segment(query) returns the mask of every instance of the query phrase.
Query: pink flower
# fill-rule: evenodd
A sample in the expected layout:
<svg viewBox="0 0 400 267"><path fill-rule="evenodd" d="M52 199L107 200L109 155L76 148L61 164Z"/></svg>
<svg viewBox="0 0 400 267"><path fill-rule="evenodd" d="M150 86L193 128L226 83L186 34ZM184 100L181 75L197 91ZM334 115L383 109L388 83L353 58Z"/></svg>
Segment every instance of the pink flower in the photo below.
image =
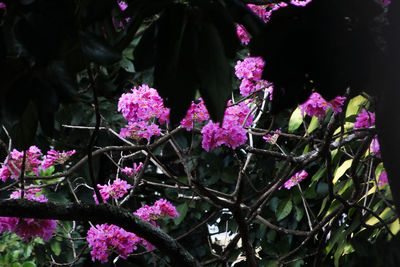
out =
<svg viewBox="0 0 400 267"><path fill-rule="evenodd" d="M311 2L313 0L291 0L291 2L289 2L293 5L298 6L305 6Z"/></svg>
<svg viewBox="0 0 400 267"><path fill-rule="evenodd" d="M6 10L6 4L2 2L0 2L0 9L2 9Z"/></svg>
<svg viewBox="0 0 400 267"><path fill-rule="evenodd" d="M109 255L113 252L115 252L125 259L132 251L137 249L137 244L142 240L133 233L128 232L123 229L119 227L114 225L102 224L90 228L87 234L86 240L88 241L91 251L92 261L98 260L104 263L108 261Z"/></svg>
<svg viewBox="0 0 400 267"><path fill-rule="evenodd" d="M112 183L114 184L102 185L98 184L97 186L100 190L100 193L104 202L106 202L110 197L110 196L115 199L117 199L122 198L126 193L127 195L128 191L131 187L132 186L125 181L118 178ZM96 194L93 194L96 203L98 204L98 200Z"/></svg>
<svg viewBox="0 0 400 267"><path fill-rule="evenodd" d="M241 41L242 44L248 45L249 41L250 43L250 38L249 34L243 26L239 24L237 24L236 27L236 31L240 41Z"/></svg>
<svg viewBox="0 0 400 267"><path fill-rule="evenodd" d="M200 102L196 105L193 101L185 117L180 123L180 125L186 129L188 131L192 129L194 125L194 123L200 123L209 119L210 118L207 110L204 104L203 98L199 98Z"/></svg>
<svg viewBox="0 0 400 267"><path fill-rule="evenodd" d="M129 177L133 177L143 168L143 164L141 161L138 166L135 162L133 168L127 167L126 167L122 169L121 168L121 173L122 172L129 176Z"/></svg>
<svg viewBox="0 0 400 267"><path fill-rule="evenodd" d="M277 134L282 132L278 129L274 131L276 132L276 133L272 135L270 134L266 134L268 135L263 136L263 139L267 142L271 144L275 144L276 143L279 136L279 134Z"/></svg>
<svg viewBox="0 0 400 267"><path fill-rule="evenodd" d="M202 128L201 132L203 137L202 144L203 150L204 148L207 152L219 146L224 143L223 139L222 138L222 131L219 125L219 123L213 123L211 120L209 123Z"/></svg>
<svg viewBox="0 0 400 267"><path fill-rule="evenodd" d="M150 141L151 137L155 135L160 137L161 131L161 130L158 125L157 125L153 123L149 123L144 121L139 121L141 122L129 122L129 124L125 126L127 127L121 129L120 136L124 138L128 137L128 138L140 140L140 139L144 138Z"/></svg>
<svg viewBox="0 0 400 267"><path fill-rule="evenodd" d="M58 164L64 164L70 157L71 156L77 152L74 150L69 151L65 151L59 152L53 149L49 150L51 151L48 151L46 156L44 156L43 160L41 165L44 170L48 168L53 165Z"/></svg>
<svg viewBox="0 0 400 267"><path fill-rule="evenodd" d="M121 10L123 11L127 9L128 7L129 6L125 3L127 2L121 1L119 1L118 4Z"/></svg>
<svg viewBox="0 0 400 267"><path fill-rule="evenodd" d="M302 172L298 172L293 175L289 180L284 183L284 187L287 189L289 189L294 186L301 182L303 180L308 176L308 173L304 170L300 171Z"/></svg>
<svg viewBox="0 0 400 267"><path fill-rule="evenodd" d="M10 231L14 232L19 236L26 242L30 241L31 238L39 237L46 241L51 238L57 224L57 220L26 218L0 217L0 232L6 231ZM45 196L41 194L41 189L37 188L32 188L25 191L25 198L31 201L46 202L49 200ZM13 199L21 198L21 191L15 191L9 196Z"/></svg>
<svg viewBox="0 0 400 267"><path fill-rule="evenodd" d="M370 145L370 149L371 151L376 157L381 158L380 147L380 146L377 136L375 136Z"/></svg>
<svg viewBox="0 0 400 267"><path fill-rule="evenodd" d="M10 156L7 157L0 170L0 177L4 182L10 177L13 179L17 179L19 176L22 168L23 152L15 149L10 152ZM40 150L35 146L31 146L26 152L25 168L25 172L33 171L37 175L40 171L39 167L41 163L39 158L42 155Z"/></svg>
<svg viewBox="0 0 400 267"><path fill-rule="evenodd" d="M361 113L357 116L356 121L354 124L354 129L363 128L367 128L375 124L375 114L367 111L364 108Z"/></svg>
<svg viewBox="0 0 400 267"><path fill-rule="evenodd" d="M324 99L323 99L321 95L315 92L313 93L312 93L308 100L304 103L300 105L301 112L304 114L305 113L309 116L316 116L317 118L322 119L325 117L326 111L330 106L330 104Z"/></svg>
<svg viewBox="0 0 400 267"><path fill-rule="evenodd" d="M337 97L330 102L331 107L334 113L334 114L338 114L338 113L342 112L342 107L346 98L346 97L337 96Z"/></svg>
<svg viewBox="0 0 400 267"><path fill-rule="evenodd" d="M380 175L379 177L378 186L382 187L383 185L388 184L387 174L384 170Z"/></svg>
<svg viewBox="0 0 400 267"><path fill-rule="evenodd" d="M264 60L260 57L249 57L247 58L246 58L242 61L238 61L235 67L235 73L238 79L248 79L254 81L259 81L261 78L262 72L265 64Z"/></svg>

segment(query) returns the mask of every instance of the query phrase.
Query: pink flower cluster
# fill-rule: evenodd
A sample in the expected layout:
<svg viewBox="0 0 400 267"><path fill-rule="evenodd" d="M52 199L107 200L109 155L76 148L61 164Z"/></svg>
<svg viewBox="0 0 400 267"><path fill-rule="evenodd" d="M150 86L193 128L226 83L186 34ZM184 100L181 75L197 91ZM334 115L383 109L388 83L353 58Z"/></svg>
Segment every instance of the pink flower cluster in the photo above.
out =
<svg viewBox="0 0 400 267"><path fill-rule="evenodd" d="M275 134L271 135L272 134L268 134L264 136L263 135L263 139L267 142L271 144L275 144L276 143L278 138L279 138L279 133L281 133L281 130L277 129L276 131L275 129Z"/></svg>
<svg viewBox="0 0 400 267"><path fill-rule="evenodd" d="M39 158L43 156L40 149L35 146L31 146L26 152L25 172L29 172L31 171L38 175L41 169L45 170L52 165L57 164L63 164L69 157L75 153L75 150L64 152L59 152L52 149L43 157L43 161ZM12 179L16 179L19 177L22 167L23 155L23 151L19 151L15 149L10 152L10 156L6 158L0 169L0 178L4 183L10 176Z"/></svg>
<svg viewBox="0 0 400 267"><path fill-rule="evenodd" d="M132 251L137 249L137 244L141 243L145 246L147 250L153 250L155 247L144 239L137 236L133 233L128 232L118 226L103 224L95 227L91 227L87 234L87 240L91 249L92 261L98 260L104 263L108 261L108 257L113 252L120 255L122 258L126 258ZM164 199L160 199L155 202L153 206L148 206L146 205L137 210L134 214L151 223L155 226L158 225L153 221L168 216L172 218L179 216L179 215L174 206L168 201Z"/></svg>
<svg viewBox="0 0 400 267"><path fill-rule="evenodd" d="M258 90L265 89L269 90L271 95L272 91L272 87L268 85L267 81L261 79L262 74L265 64L264 60L260 57L248 57L242 61L238 61L235 67L235 73L238 79L242 79L240 87L240 93L244 96L248 96L252 93Z"/></svg>
<svg viewBox="0 0 400 267"><path fill-rule="evenodd" d="M204 104L203 98L199 98L200 102L196 104L193 101L185 117L184 118L180 123L180 125L186 129L188 131L189 131L194 128L194 123L200 123L209 119L210 117L208 112Z"/></svg>
<svg viewBox="0 0 400 267"><path fill-rule="evenodd" d="M152 121L157 119L160 124L163 124L169 120L169 109L164 107L163 101L156 90L145 85L137 87L132 88L131 93L125 93L120 97L118 105L118 111L121 112L125 119L129 122L126 128L122 128L120 133L121 137L127 137L135 139L146 138L148 141L154 135L160 135L160 127Z"/></svg>
<svg viewBox="0 0 400 267"><path fill-rule="evenodd" d="M300 171L302 172L298 172L293 175L289 180L284 183L284 187L287 189L289 189L294 186L301 182L303 180L308 176L308 173L304 170Z"/></svg>
<svg viewBox="0 0 400 267"><path fill-rule="evenodd" d="M206 125L205 125L201 131L202 135L203 135L202 146L207 152L223 144L234 149L239 146L245 143L247 140L246 130L242 127L247 127L253 124L253 116L248 105L249 102L243 101L236 105L228 107L225 112L223 122L221 127L219 123L214 123L211 121ZM230 103L228 101L228 106Z"/></svg>
<svg viewBox="0 0 400 267"><path fill-rule="evenodd" d="M65 151L59 152L53 149L52 149L46 153L48 154L43 157L42 165L41 165L44 170L48 168L53 165L58 164L64 164L70 157L71 156L77 152L74 150L69 151Z"/></svg>
<svg viewBox="0 0 400 267"><path fill-rule="evenodd" d="M382 187L383 185L388 184L387 174L384 170L380 175L379 177L378 186Z"/></svg>
<svg viewBox="0 0 400 267"><path fill-rule="evenodd" d="M375 124L375 114L367 111L364 108L361 113L358 115L354 124L354 129L365 128L367 128Z"/></svg>
<svg viewBox="0 0 400 267"><path fill-rule="evenodd" d="M125 173L128 176L132 178L143 168L143 163L141 162L137 165L135 162L133 168L127 167L126 167L122 169L121 168L121 172Z"/></svg>
<svg viewBox="0 0 400 267"><path fill-rule="evenodd" d="M121 11L125 11L128 7L127 3L123 1L119 1L118 4L121 10Z"/></svg>
<svg viewBox="0 0 400 267"><path fill-rule="evenodd" d="M10 152L10 156L6 158L6 159L0 170L0 178L4 183L10 176L12 179L16 179L19 177L22 167L23 155L23 151L19 151L15 149ZM36 174L39 174L40 170L39 168L42 161L38 158L42 155L40 150L36 146L32 146L26 151L25 170L27 172L32 171Z"/></svg>
<svg viewBox="0 0 400 267"><path fill-rule="evenodd" d="M4 2L0 2L0 9L2 9L6 10L6 4Z"/></svg>
<svg viewBox="0 0 400 267"><path fill-rule="evenodd" d="M118 254L125 259L132 251L137 249L136 244L141 240L134 233L130 233L119 227L114 225L103 224L101 225L96 225L96 227L91 227L87 234L87 240L89 245L92 249L91 251L92 261L98 260L103 263L107 262L110 254L114 252Z"/></svg>
<svg viewBox="0 0 400 267"><path fill-rule="evenodd" d="M51 238L56 226L57 220L39 219L27 218L5 217L0 217L0 232L9 231L15 232L19 236L25 241L28 242L32 238L40 237L45 241ZM29 189L25 191L24 196L31 201L46 202L49 200L41 194L41 189L35 188L33 189ZM16 199L21 197L21 191L16 191L11 194L10 198Z"/></svg>
<svg viewBox="0 0 400 267"><path fill-rule="evenodd" d="M242 44L248 45L249 41L250 43L250 38L249 34L245 28L242 25L238 24L236 26L236 30L238 37Z"/></svg>
<svg viewBox="0 0 400 267"><path fill-rule="evenodd" d="M333 108L332 109L335 115L336 114L341 113L343 104L346 99L345 97L338 96L330 102L328 102L318 93L314 92L305 103L301 104L300 107L302 114L306 113L309 116L315 116L320 119L324 118L326 114L326 110L329 108Z"/></svg>
<svg viewBox="0 0 400 267"><path fill-rule="evenodd" d="M111 184L102 185L98 184L97 186L100 190L100 193L103 199L103 202L105 202L111 197L117 200L118 199L123 197L128 191L131 187L132 186L125 181L118 178L110 185ZM98 200L96 196L96 194L93 195L94 198L96 203L98 204Z"/></svg>

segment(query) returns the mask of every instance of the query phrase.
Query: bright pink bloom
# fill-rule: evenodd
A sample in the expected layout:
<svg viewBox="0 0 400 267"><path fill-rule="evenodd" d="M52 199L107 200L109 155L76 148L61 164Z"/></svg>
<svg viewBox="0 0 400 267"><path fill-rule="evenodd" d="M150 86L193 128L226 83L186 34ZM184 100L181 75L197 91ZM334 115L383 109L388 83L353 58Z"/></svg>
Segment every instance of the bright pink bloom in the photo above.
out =
<svg viewBox="0 0 400 267"><path fill-rule="evenodd" d="M28 242L32 238L40 237L45 241L51 238L57 224L56 220L39 219L29 218L0 217L0 232L6 231L10 231L15 232L19 236L25 241ZM46 202L49 200L41 194L41 189L37 188L33 188L25 191L25 198L31 201ZM20 198L21 194L21 191L14 191L10 197L14 199Z"/></svg>
<svg viewBox="0 0 400 267"><path fill-rule="evenodd" d="M135 162L133 168L127 167L126 167L122 169L121 168L121 173L122 172L129 176L129 177L133 177L143 168L143 164L141 161L138 166Z"/></svg>
<svg viewBox="0 0 400 267"><path fill-rule="evenodd" d="M12 179L16 179L19 177L22 167L23 153L15 149L10 152L10 157L7 157L0 170L0 178L5 182L10 176ZM41 157L41 151L35 146L31 146L26 152L25 168L25 172L33 171L37 175L40 171L39 167L41 163L39 157Z"/></svg>
<svg viewBox="0 0 400 267"><path fill-rule="evenodd" d="M48 168L53 165L58 164L64 164L70 157L71 156L77 152L74 150L68 151L64 151L60 152L53 149L52 149L46 153L48 154L44 156L43 159L41 166L44 170Z"/></svg>
<svg viewBox="0 0 400 267"><path fill-rule="evenodd" d="M367 111L364 108L361 113L357 116L356 121L354 124L354 129L363 128L367 128L375 124L375 114Z"/></svg>
<svg viewBox="0 0 400 267"><path fill-rule="evenodd" d="M140 242L140 238L133 233L128 232L123 229L119 227L114 225L103 224L101 225L96 225L96 227L91 227L88 232L86 239L89 243L89 247L92 248L91 253L92 261L98 260L104 263L108 261L108 258L111 253L114 252L118 254L125 259L132 251L137 249L136 245Z"/></svg>
<svg viewBox="0 0 400 267"><path fill-rule="evenodd" d="M378 184L381 188L384 184L388 184L387 174L384 170L380 175L379 178Z"/></svg>
<svg viewBox="0 0 400 267"><path fill-rule="evenodd" d="M272 134L268 134L264 136L263 135L263 139L267 142L271 144L275 144L279 136L280 135L276 133L282 133L280 132L282 131L278 129L274 131L276 132L275 134L271 135Z"/></svg>
<svg viewBox="0 0 400 267"><path fill-rule="evenodd" d="M102 197L104 202L105 202L111 197L115 199L118 199L123 197L128 191L131 187L132 186L125 181L118 178L112 183L114 184L102 185L98 184L97 186L100 190L100 193ZM98 204L98 202L96 194L93 194L94 198L97 204Z"/></svg>
<svg viewBox="0 0 400 267"><path fill-rule="evenodd" d="M207 152L219 146L224 143L222 139L222 131L219 125L219 123L213 123L211 120L209 123L202 128L201 132L203 137L202 144L203 150L204 148Z"/></svg>
<svg viewBox="0 0 400 267"><path fill-rule="evenodd" d="M129 6L125 3L127 2L121 1L119 1L118 4L121 10L123 11L127 9L128 7Z"/></svg>
<svg viewBox="0 0 400 267"><path fill-rule="evenodd" d="M0 9L2 9L6 10L6 4L2 2L0 2Z"/></svg>
<svg viewBox="0 0 400 267"><path fill-rule="evenodd" d="M153 123L149 123L144 121L139 121L141 122L129 122L129 124L125 126L127 127L121 129L120 136L124 138L128 137L129 138L138 140L144 138L150 141L151 137L155 135L160 137L161 131L161 130L159 126Z"/></svg>
<svg viewBox="0 0 400 267"><path fill-rule="evenodd" d="M377 136L375 136L370 145L370 149L371 151L376 157L381 158L380 146Z"/></svg>
<svg viewBox="0 0 400 267"><path fill-rule="evenodd" d="M203 99L199 98L200 102L196 105L193 101L185 117L180 123L180 125L189 131L193 128L195 122L196 123L200 123L209 119L210 117L208 112L204 104L204 103Z"/></svg>
<svg viewBox="0 0 400 267"><path fill-rule="evenodd" d="M291 0L291 2L289 2L293 5L298 6L305 6L311 2L313 0Z"/></svg>
<svg viewBox="0 0 400 267"><path fill-rule="evenodd" d="M241 43L246 45L250 42L250 38L249 34L243 26L239 24L237 24L236 27L236 31L240 41L241 41Z"/></svg>
<svg viewBox="0 0 400 267"><path fill-rule="evenodd" d="M308 173L304 170L300 171L302 172L298 172L293 175L289 180L284 183L284 187L288 189L289 189L294 186L301 182L303 180L308 176Z"/></svg>
<svg viewBox="0 0 400 267"><path fill-rule="evenodd" d="M306 113L309 116L315 116L320 119L324 118L326 114L326 110L330 107L330 104L324 99L323 99L321 95L315 92L314 92L305 103L301 104L300 107L302 114Z"/></svg>
<svg viewBox="0 0 400 267"><path fill-rule="evenodd" d="M338 114L338 113L342 112L342 107L346 98L346 97L337 96L337 97L330 102L331 107L334 113L334 114Z"/></svg>
<svg viewBox="0 0 400 267"><path fill-rule="evenodd" d="M237 61L237 63L235 67L235 73L238 79L248 79L254 81L259 81L261 78L262 72L265 64L264 60L260 57L250 57L246 58L242 61Z"/></svg>

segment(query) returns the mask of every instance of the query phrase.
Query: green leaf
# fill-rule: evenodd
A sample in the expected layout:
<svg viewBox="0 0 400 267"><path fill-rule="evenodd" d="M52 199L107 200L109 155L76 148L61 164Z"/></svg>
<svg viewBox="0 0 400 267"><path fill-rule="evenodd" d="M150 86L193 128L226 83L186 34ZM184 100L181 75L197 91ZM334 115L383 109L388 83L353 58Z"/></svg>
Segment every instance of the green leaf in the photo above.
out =
<svg viewBox="0 0 400 267"><path fill-rule="evenodd" d="M24 262L22 265L22 267L36 267L36 264L32 261L26 261L28 262Z"/></svg>
<svg viewBox="0 0 400 267"><path fill-rule="evenodd" d="M319 125L319 121L317 117L313 116L310 123L308 128L307 131L308 134L312 133L315 129L317 129Z"/></svg>
<svg viewBox="0 0 400 267"><path fill-rule="evenodd" d="M353 160L351 159L349 159L342 163L342 165L337 168L334 175L333 184L335 184L338 180L338 179L342 177L345 173L351 166Z"/></svg>
<svg viewBox="0 0 400 267"><path fill-rule="evenodd" d="M297 206L295 206L296 215L296 219L298 222L301 221L302 217L303 219L304 214L304 210L301 208Z"/></svg>
<svg viewBox="0 0 400 267"><path fill-rule="evenodd" d="M360 112L361 106L367 102L367 99L360 95L355 97L350 100L346 110L346 118L347 118Z"/></svg>
<svg viewBox="0 0 400 267"><path fill-rule="evenodd" d="M288 128L289 133L293 133L295 131L300 127L303 122L303 117L301 112L300 107L297 107L293 112L290 118Z"/></svg>
<svg viewBox="0 0 400 267"><path fill-rule="evenodd" d="M60 243L59 241L54 240L50 243L50 247L52 251L53 251L56 256L59 256L61 252L61 248Z"/></svg>
<svg viewBox="0 0 400 267"><path fill-rule="evenodd" d="M135 69L133 63L128 59L124 57L125 58L122 58L120 62L120 66L127 72L134 73L135 71Z"/></svg>
<svg viewBox="0 0 400 267"><path fill-rule="evenodd" d="M19 263L13 262L15 263L12 263L11 267L21 267L21 264Z"/></svg>
<svg viewBox="0 0 400 267"><path fill-rule="evenodd" d="M179 214L180 215L176 218L174 220L175 225L177 225L181 223L184 219L186 216L188 210L188 206L185 201L185 203L181 204L177 206L177 210Z"/></svg>
<svg viewBox="0 0 400 267"><path fill-rule="evenodd" d="M322 166L313 176L312 179L313 183L314 181L318 181L325 173L326 169L327 168Z"/></svg>
<svg viewBox="0 0 400 267"><path fill-rule="evenodd" d="M276 214L277 220L280 221L288 216L292 210L292 206L293 207L291 199L287 199L282 201L281 201L278 206Z"/></svg>

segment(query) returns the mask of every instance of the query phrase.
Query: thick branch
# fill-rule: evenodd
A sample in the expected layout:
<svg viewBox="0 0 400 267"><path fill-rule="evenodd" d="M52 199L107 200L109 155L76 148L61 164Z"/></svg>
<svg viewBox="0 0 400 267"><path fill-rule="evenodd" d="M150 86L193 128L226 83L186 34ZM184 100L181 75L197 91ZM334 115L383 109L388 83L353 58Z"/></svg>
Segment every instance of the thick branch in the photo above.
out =
<svg viewBox="0 0 400 267"><path fill-rule="evenodd" d="M161 230L153 226L149 223L134 215L129 211L121 209L105 204L98 205L69 203L68 204L51 202L43 203L19 199L10 199L8 200L0 200L0 216L21 217L44 219L52 219L76 221L91 221L95 223L110 223L119 226L144 238L156 246L161 251L170 257L175 266L201 266L199 262L185 249L174 239Z"/></svg>

